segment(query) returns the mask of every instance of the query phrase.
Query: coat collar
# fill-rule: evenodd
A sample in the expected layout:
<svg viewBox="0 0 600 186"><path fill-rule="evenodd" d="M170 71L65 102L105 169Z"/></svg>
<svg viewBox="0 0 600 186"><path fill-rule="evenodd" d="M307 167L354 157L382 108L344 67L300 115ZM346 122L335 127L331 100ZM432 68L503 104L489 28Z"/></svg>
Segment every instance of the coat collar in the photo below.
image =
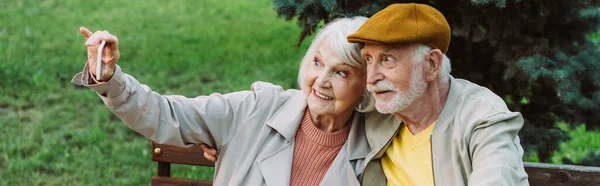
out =
<svg viewBox="0 0 600 186"><path fill-rule="evenodd" d="M349 160L364 159L371 149L368 143L367 137L365 129L365 118L364 114L355 111L353 115L352 124L347 141L346 141L344 149L345 149L347 155Z"/></svg>
<svg viewBox="0 0 600 186"><path fill-rule="evenodd" d="M367 158L368 160L379 157L385 152L385 148L390 140L396 135L402 123L402 121L397 117L393 115L389 114L382 114L376 111L371 111L373 112L366 113L366 123L365 123L368 142L371 148L371 151Z"/></svg>
<svg viewBox="0 0 600 186"><path fill-rule="evenodd" d="M299 126L305 110L307 108L306 97L301 91L294 91L293 94L284 104L272 117L266 124L281 134L285 139L289 141L293 139Z"/></svg>
<svg viewBox="0 0 600 186"><path fill-rule="evenodd" d="M451 76L449 76L449 84L450 88L448 96L445 105L437 119L436 125L434 127L433 133L434 133L440 128L441 128L449 123L453 117L456 110L455 107L456 103L459 101L459 95L462 88L463 90L463 86L456 81L456 79Z"/></svg>

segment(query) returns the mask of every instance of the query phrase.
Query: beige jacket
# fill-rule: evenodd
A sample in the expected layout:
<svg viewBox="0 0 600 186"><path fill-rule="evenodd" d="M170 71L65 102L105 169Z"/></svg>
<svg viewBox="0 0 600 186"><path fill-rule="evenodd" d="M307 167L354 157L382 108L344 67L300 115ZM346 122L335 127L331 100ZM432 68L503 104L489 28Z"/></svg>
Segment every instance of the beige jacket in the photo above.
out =
<svg viewBox="0 0 600 186"><path fill-rule="evenodd" d="M437 121L431 136L431 142L434 184L438 186L451 186L472 185L476 186L489 185L503 185L507 186L528 185L528 177L524 169L522 161L523 150L520 144L517 134L523 125L523 119L520 113L509 111L503 100L488 89L477 85L465 80L450 78L450 89L447 101ZM397 117L390 115L383 115L375 113L367 113L366 132L373 152L368 154L366 159L368 163L362 176L362 185L377 186L386 185L386 179L381 167L380 159L389 145L391 140L397 133L402 123Z"/></svg>
<svg viewBox="0 0 600 186"><path fill-rule="evenodd" d="M280 87L267 83L259 82L252 84L252 90L223 94L214 94L192 98L180 96L164 96L152 91L148 86L140 84L136 79L123 73L118 65L111 80L105 83L92 85L88 84L90 78L87 66L73 78L72 83L89 87L97 91L107 107L133 130L158 143L182 146L199 143L205 143L220 150L214 177L214 185L265 185L278 186L289 185L294 146L294 138L306 107L305 95L297 90L284 90ZM359 185L357 177L362 171L365 156L370 151L364 131L364 115L356 113L354 117L348 139L329 168L320 185L335 186Z"/></svg>

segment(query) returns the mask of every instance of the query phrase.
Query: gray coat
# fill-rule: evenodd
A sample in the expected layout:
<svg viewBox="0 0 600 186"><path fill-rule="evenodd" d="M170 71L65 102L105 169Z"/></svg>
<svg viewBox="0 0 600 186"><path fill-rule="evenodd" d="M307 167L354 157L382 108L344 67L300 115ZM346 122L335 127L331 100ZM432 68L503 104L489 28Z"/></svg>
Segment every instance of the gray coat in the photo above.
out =
<svg viewBox="0 0 600 186"><path fill-rule="evenodd" d="M100 84L90 84L87 64L83 71L75 76L71 82L95 89L107 107L133 130L158 143L183 146L199 143L205 143L215 148L220 152L216 166L214 178L214 185L270 185L274 186L289 185L294 146L294 138L307 105L305 95L299 90L284 90L279 86L261 82L253 83L251 91L243 91L226 94L214 94L192 98L180 96L164 96L152 91L148 86L140 84L135 78L123 73L118 65L110 81ZM357 177L362 171L365 156L370 150L364 131L364 114L355 113L348 139L329 168L320 185L335 186L359 185Z"/></svg>

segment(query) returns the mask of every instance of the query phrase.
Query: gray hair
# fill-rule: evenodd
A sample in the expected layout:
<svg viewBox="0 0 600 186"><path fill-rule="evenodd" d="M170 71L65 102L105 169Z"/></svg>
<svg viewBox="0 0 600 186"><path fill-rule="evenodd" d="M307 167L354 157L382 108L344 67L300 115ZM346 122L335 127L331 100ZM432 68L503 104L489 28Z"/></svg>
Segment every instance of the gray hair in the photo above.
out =
<svg viewBox="0 0 600 186"><path fill-rule="evenodd" d="M336 19L327 24L317 33L301 62L298 77L298 84L299 88L303 88L303 77L310 63L313 59L319 46L324 42L328 43L337 57L346 64L363 70L366 68L365 62L360 53L361 48L361 44L355 43L349 43L347 40L347 36L357 31L363 23L367 21L368 18L361 16L356 16L354 17L342 18ZM365 92L362 93L364 97L369 97L365 87Z"/></svg>
<svg viewBox="0 0 600 186"><path fill-rule="evenodd" d="M442 62L438 75L440 83L444 86L447 85L449 76L451 71L451 67L450 60L446 55L442 53L443 59L442 57ZM416 63L420 63L424 62L425 55L429 54L429 53L432 49L432 48L426 45L422 44L418 44L415 48L413 54L413 59Z"/></svg>
<svg viewBox="0 0 600 186"><path fill-rule="evenodd" d="M451 67L450 60L444 53L443 56L438 76L441 86L447 86L449 82L448 79L451 71ZM417 63L423 63L425 60L425 55L429 54L432 48L426 45L422 44L418 44L414 49L413 54L413 60ZM372 94L369 93L362 103L361 103L357 109L360 112L368 112L376 110L375 103L375 99Z"/></svg>

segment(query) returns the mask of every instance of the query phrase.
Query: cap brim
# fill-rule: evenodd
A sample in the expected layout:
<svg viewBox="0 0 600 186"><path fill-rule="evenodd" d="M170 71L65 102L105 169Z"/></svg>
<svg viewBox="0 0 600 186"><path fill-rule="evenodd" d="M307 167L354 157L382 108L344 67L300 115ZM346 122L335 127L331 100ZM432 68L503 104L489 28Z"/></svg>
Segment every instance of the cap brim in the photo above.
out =
<svg viewBox="0 0 600 186"><path fill-rule="evenodd" d="M349 43L361 43L378 44L383 44L388 45L393 44L388 42L383 42L375 40L368 39L362 38L349 38L347 39Z"/></svg>

